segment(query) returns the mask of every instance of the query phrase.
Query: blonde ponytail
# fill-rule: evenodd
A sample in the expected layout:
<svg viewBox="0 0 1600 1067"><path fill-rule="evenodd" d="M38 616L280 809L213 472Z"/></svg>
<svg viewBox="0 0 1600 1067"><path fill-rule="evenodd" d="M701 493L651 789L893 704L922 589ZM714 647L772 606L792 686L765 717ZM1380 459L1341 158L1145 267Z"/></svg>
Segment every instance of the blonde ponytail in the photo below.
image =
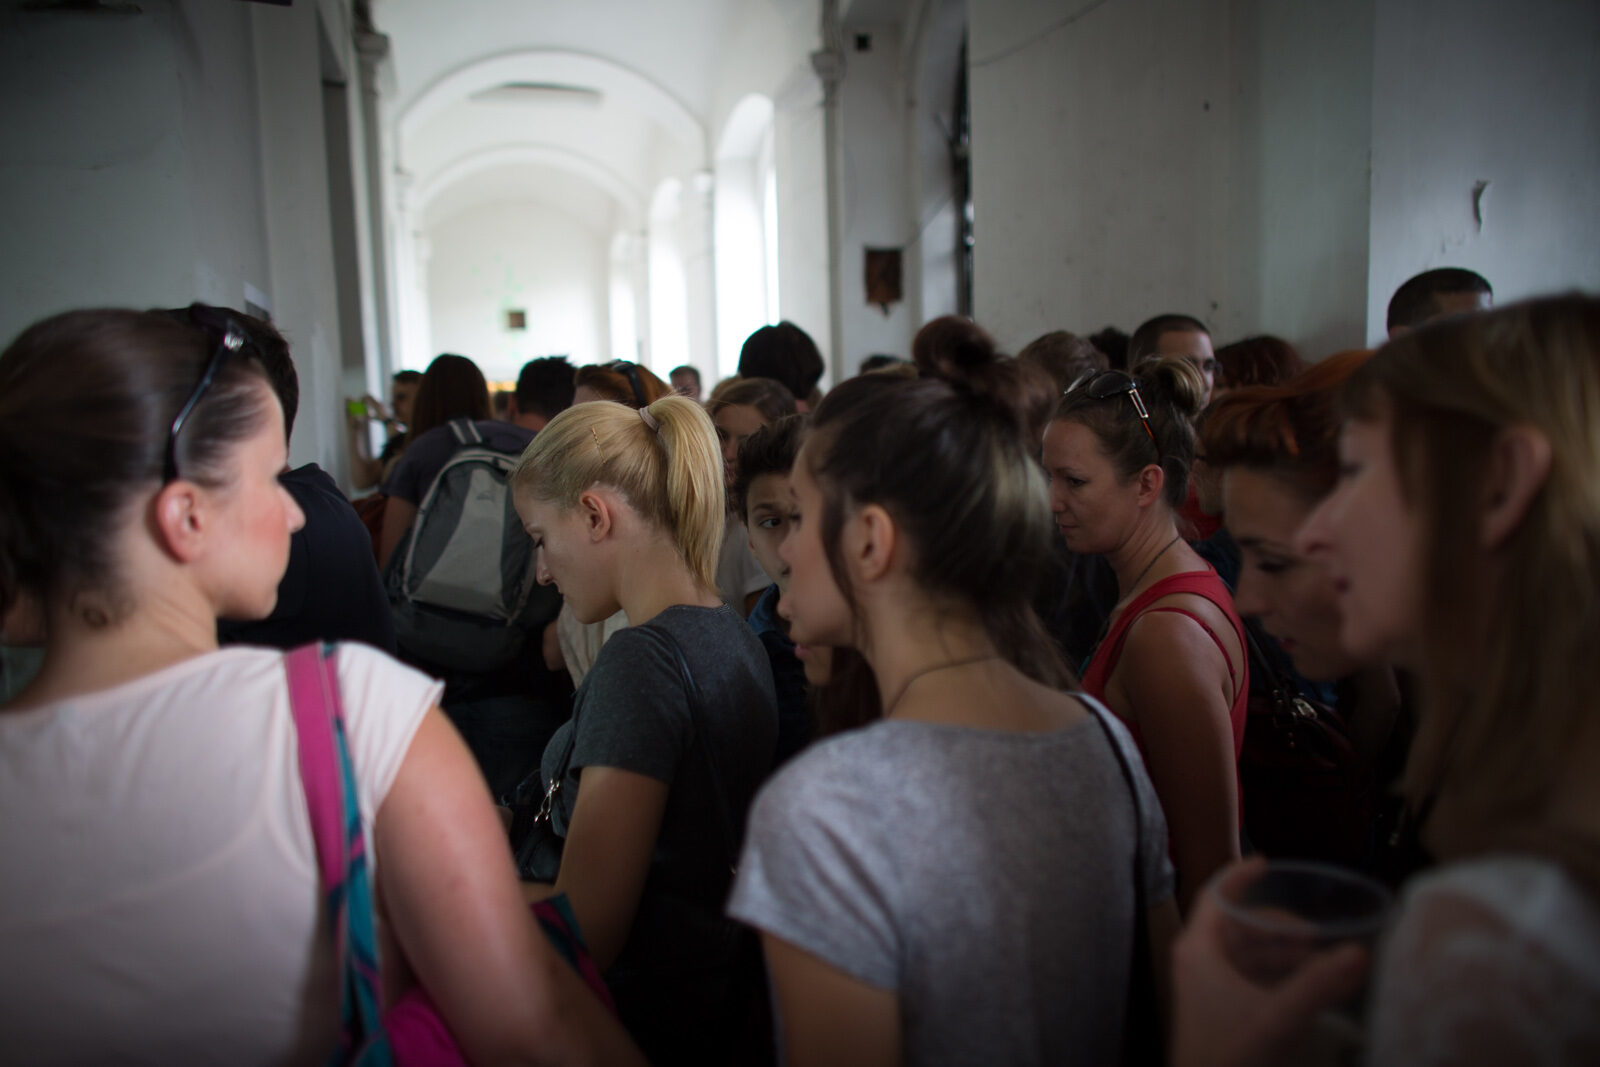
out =
<svg viewBox="0 0 1600 1067"><path fill-rule="evenodd" d="M658 423L660 440L665 452L665 490L671 530L685 560L699 581L716 589L715 574L725 528L725 494L722 459L712 421L699 404L675 394L658 400L645 409Z"/></svg>
<svg viewBox="0 0 1600 1067"><path fill-rule="evenodd" d="M514 491L570 509L584 491L597 484L618 490L637 513L670 534L687 566L698 582L714 590L716 565L721 546L725 508L721 456L712 422L700 405L681 396L667 395L642 410L606 401L575 405L559 414L541 430L523 454L511 476Z"/></svg>

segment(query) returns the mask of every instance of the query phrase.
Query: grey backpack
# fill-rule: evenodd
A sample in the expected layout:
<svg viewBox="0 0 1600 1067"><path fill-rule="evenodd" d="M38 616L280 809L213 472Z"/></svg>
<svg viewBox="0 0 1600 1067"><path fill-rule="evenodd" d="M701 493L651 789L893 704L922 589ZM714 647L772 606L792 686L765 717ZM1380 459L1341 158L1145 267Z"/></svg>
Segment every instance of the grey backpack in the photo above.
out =
<svg viewBox="0 0 1600 1067"><path fill-rule="evenodd" d="M493 671L528 653L529 639L559 613L560 597L554 588L537 585L533 546L514 509L509 476L518 456L488 448L471 419L457 419L448 424L460 446L440 471L424 497L409 531L394 553L387 578L398 643L403 653L426 663L471 673Z"/></svg>

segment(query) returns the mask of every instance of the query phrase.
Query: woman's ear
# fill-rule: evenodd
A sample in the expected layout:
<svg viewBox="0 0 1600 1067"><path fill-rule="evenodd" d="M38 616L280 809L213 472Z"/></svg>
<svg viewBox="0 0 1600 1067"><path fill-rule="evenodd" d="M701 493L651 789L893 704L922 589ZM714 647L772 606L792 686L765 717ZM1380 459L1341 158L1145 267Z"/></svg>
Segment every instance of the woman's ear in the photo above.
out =
<svg viewBox="0 0 1600 1067"><path fill-rule="evenodd" d="M150 521L152 532L162 550L178 562L187 563L196 558L203 548L206 536L212 527L210 510L202 489L190 482L181 479L165 485L158 493L151 506Z"/></svg>
<svg viewBox="0 0 1600 1067"><path fill-rule="evenodd" d="M1145 465L1137 474L1138 488L1138 505L1144 507L1153 504L1160 499L1165 485L1166 476L1163 466L1154 463Z"/></svg>
<svg viewBox="0 0 1600 1067"><path fill-rule="evenodd" d="M576 508L592 544L605 539L614 528L615 518L613 513L614 501L606 494L590 488L579 495Z"/></svg>
<svg viewBox="0 0 1600 1067"><path fill-rule="evenodd" d="M870 583L882 577L890 568L898 543L897 528L886 510L879 505L869 504L857 509L847 518L841 534L841 543L853 583Z"/></svg>
<svg viewBox="0 0 1600 1067"><path fill-rule="evenodd" d="M1493 550L1499 547L1513 534L1525 517L1535 498L1548 480L1552 459L1552 448L1547 436L1533 425L1517 424L1499 430L1491 447L1483 493L1481 525L1481 542L1484 549Z"/></svg>

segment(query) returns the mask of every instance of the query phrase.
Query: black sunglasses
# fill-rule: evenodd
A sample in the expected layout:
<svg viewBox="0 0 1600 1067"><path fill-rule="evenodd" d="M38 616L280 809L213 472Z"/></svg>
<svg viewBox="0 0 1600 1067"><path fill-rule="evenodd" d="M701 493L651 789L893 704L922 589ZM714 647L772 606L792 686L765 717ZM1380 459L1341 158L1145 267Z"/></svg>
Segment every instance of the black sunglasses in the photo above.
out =
<svg viewBox="0 0 1600 1067"><path fill-rule="evenodd" d="M1130 398L1142 425L1156 450L1159 461L1164 460L1164 454L1154 432L1147 408L1141 394L1137 380L1126 372L1118 370L1088 371L1065 391L1064 395L1070 395L1082 389L1090 399L1098 401L1125 394Z"/></svg>
<svg viewBox="0 0 1600 1067"><path fill-rule="evenodd" d="M606 369L623 375L627 378L636 400L636 406L642 408L648 406L643 385L637 371L637 365L631 361L621 360L615 360L605 365Z"/></svg>
<svg viewBox="0 0 1600 1067"><path fill-rule="evenodd" d="M168 484L179 478L176 456L177 439L186 421L227 360L242 349L246 340L244 331L237 323L220 311L203 305L193 305L189 308L167 313L179 319L187 312L187 321L204 331L208 336L219 335L219 339L197 384L171 424L166 444L163 483Z"/></svg>

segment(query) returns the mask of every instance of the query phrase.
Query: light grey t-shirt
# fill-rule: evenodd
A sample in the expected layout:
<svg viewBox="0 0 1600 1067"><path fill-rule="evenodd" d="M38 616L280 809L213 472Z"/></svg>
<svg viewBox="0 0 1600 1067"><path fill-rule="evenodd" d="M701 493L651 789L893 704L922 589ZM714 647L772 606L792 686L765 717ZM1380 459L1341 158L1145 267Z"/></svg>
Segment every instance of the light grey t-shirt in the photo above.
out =
<svg viewBox="0 0 1600 1067"><path fill-rule="evenodd" d="M1062 730L1038 735L904 721L886 721L818 743L796 757L763 788L752 810L741 864L729 907L730 915L805 950L851 976L899 995L907 1064L1043 1064L1116 1062L1133 946L1135 840L1149 905L1172 895L1164 818L1130 737L1113 718L1112 727L1139 783L1143 828L1136 836L1132 797L1104 730L1087 718Z"/></svg>

